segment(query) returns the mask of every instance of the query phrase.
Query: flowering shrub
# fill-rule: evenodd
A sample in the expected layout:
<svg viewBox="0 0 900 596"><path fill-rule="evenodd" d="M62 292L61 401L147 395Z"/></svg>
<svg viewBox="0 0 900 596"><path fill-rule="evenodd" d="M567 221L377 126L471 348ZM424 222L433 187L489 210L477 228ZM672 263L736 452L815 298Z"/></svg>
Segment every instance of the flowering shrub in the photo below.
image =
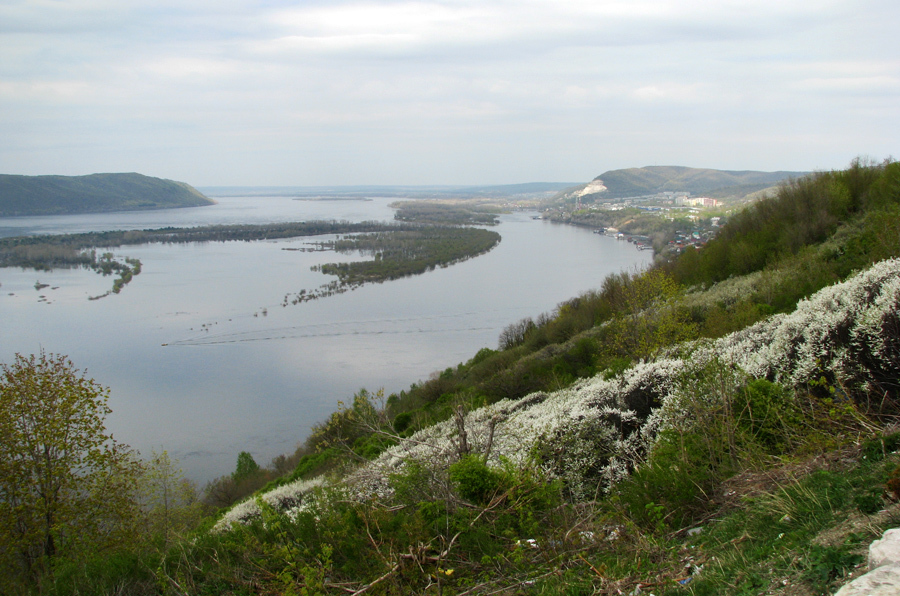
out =
<svg viewBox="0 0 900 596"><path fill-rule="evenodd" d="M299 480L276 488L261 495L263 501L277 510L286 511L298 511L308 498L307 494L314 489L324 484L324 479L319 477L309 480ZM222 531L230 528L233 523L247 523L260 517L261 511L257 500L251 497L231 508L214 526L214 531Z"/></svg>
<svg viewBox="0 0 900 596"><path fill-rule="evenodd" d="M554 393L535 393L517 400L504 400L466 414L463 419L469 453L487 455L486 465L497 467L502 460L513 466L537 465L547 477L563 480L572 496L582 499L607 490L642 462L662 431L678 427L679 421L697 417L692 409L706 403L709 413L726 406L721 400L732 398L751 378L764 379L788 387L803 387L821 378L847 389L861 402L874 392L877 400L897 398L897 372L900 368L900 258L881 262L840 284L826 288L800 303L793 313L773 317L715 341L695 341L651 362L641 362L609 380L597 375ZM445 470L461 458L458 421L449 420L421 430L384 451L376 459L350 473L343 481L352 499L388 501L392 495L390 480L414 461L416 466ZM284 509L296 507L304 493L322 481L290 484L262 496L269 503ZM218 525L223 526L258 515L258 507L250 500L233 508ZM684 382L713 366L721 378ZM752 433L762 432L748 423Z"/></svg>
<svg viewBox="0 0 900 596"><path fill-rule="evenodd" d="M896 396L896 371L900 365L898 303L900 299L900 259L891 259L879 263L842 283L825 288L799 304L793 313L774 317L716 341L695 352L694 357L704 359L717 355L738 365L753 377L764 378L791 386L804 385L826 373L830 381L857 392L888 391L891 398Z"/></svg>

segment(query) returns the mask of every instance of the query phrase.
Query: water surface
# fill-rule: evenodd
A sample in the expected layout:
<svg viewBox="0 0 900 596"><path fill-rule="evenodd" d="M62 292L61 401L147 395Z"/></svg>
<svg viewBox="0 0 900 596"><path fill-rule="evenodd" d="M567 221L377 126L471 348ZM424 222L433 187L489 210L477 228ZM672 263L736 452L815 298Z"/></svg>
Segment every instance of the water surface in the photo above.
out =
<svg viewBox="0 0 900 596"><path fill-rule="evenodd" d="M451 267L297 305L281 307L284 295L315 288L334 278L310 271L310 266L349 258L331 253L284 250L306 246L311 239L123 247L115 253L140 258L144 270L120 294L89 302L88 297L108 291L113 280L82 269L39 272L0 268L0 361L10 363L15 353L53 352L65 354L111 391L109 426L116 438L148 454L151 449L168 449L191 477L201 481L232 471L239 451L249 450L262 466L281 453L292 452L314 426L361 388L398 392L440 370L467 360L483 347L496 348L499 332L512 321L553 310L559 303L595 287L611 272L645 266L652 256L628 244L581 229L533 219L534 214L522 212L501 216L501 244L489 253ZM369 201L300 201L284 196L216 196L217 206L147 212L0 219L0 234L9 235L323 219L355 221L392 219L391 198L377 197ZM37 280L50 286L35 290Z"/></svg>

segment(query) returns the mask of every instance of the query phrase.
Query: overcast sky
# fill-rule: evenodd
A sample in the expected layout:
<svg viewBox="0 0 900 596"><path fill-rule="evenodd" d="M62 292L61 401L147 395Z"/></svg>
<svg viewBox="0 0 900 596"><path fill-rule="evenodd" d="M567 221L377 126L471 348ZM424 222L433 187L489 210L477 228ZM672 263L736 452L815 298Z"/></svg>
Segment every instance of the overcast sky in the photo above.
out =
<svg viewBox="0 0 900 596"><path fill-rule="evenodd" d="M78 174L133 171L196 185L483 184L540 181L586 181L609 169L650 165L681 165L724 169L801 170L843 168L856 156L900 157L900 3L896 0L450 0L446 1L118 0L0 0L0 174Z"/></svg>

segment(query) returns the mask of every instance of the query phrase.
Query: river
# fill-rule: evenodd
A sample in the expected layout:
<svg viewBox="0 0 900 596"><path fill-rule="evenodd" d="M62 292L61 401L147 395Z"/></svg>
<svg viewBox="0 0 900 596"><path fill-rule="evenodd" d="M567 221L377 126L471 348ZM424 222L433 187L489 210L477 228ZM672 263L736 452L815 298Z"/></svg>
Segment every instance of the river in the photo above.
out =
<svg viewBox="0 0 900 596"><path fill-rule="evenodd" d="M165 449L178 460L188 476L200 482L233 471L238 452L248 450L262 466L280 453L291 453L315 425L361 388L398 392L436 372L470 359L482 347L496 348L500 331L511 322L552 310L561 302L600 285L609 273L646 266L652 254L590 231L533 219L534 213L516 212L500 217L501 244L487 254L418 276L365 286L354 291L283 308L284 295L315 288L334 278L309 270L312 265L351 259L334 253L286 250L306 247L312 238L271 241L129 246L113 251L118 255L140 258L143 271L119 294L92 301L86 298L107 292L113 280L85 270L36 271L0 268L0 362L11 363L15 353L47 352L68 355L77 367L109 389L111 413L106 424L117 440L135 447L144 455ZM202 208L90 215L0 218L0 236L27 234L326 219L354 221L393 219L392 198L375 197L370 200L296 200L289 196L268 196L256 188L251 194L206 192L219 204Z"/></svg>

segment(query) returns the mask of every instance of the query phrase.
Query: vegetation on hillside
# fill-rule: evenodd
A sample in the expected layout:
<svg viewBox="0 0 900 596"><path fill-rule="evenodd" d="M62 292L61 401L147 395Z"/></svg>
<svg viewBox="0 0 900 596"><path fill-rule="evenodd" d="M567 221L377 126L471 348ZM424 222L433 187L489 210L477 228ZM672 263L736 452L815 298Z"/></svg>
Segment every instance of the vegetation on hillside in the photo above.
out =
<svg viewBox="0 0 900 596"><path fill-rule="evenodd" d="M144 542L71 565L53 555L36 582L20 585L22 592L170 594L639 594L822 594L853 573L869 540L900 520L900 434L896 425L900 402L896 371L900 368L900 165L888 161L880 165L856 163L846 170L791 181L773 198L732 219L714 242L645 271L612 275L598 289L561 304L554 312L510 324L497 345L392 397L361 391L318 426L298 452L261 469L247 453L238 458L236 472L207 486L207 505L224 506L260 488L236 507L226 507L182 540Z"/></svg>
<svg viewBox="0 0 900 596"><path fill-rule="evenodd" d="M594 179L601 182L607 188L598 195L609 199L647 195L670 191L686 191L693 194L721 193L725 189L732 189L731 194L746 194L776 185L784 180L798 178L807 174L803 172L787 172L731 171L673 166L650 166L639 168L632 168L608 171ZM572 194L572 190L561 192L562 196ZM586 185L573 189L578 191Z"/></svg>
<svg viewBox="0 0 900 596"><path fill-rule="evenodd" d="M113 173L71 177L51 175L43 176L0 175L0 217L31 215L51 215L191 207L210 205L214 202L186 183L150 177L135 173Z"/></svg>

